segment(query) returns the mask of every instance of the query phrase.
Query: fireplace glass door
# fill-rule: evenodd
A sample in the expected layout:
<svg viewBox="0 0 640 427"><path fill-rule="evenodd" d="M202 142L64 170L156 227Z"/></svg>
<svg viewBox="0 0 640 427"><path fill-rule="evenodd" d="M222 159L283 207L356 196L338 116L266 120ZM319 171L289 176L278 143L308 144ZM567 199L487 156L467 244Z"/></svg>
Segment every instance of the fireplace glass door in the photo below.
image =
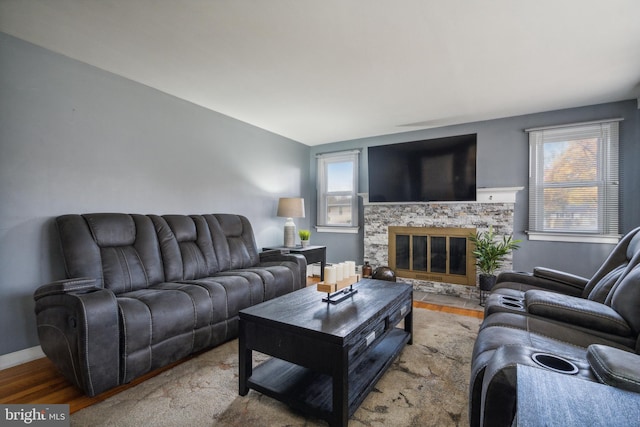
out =
<svg viewBox="0 0 640 427"><path fill-rule="evenodd" d="M472 244L467 237L475 233L475 229L465 228L391 227L389 228L389 264L399 277L403 277L449 283L475 285L475 263L472 253Z"/></svg>

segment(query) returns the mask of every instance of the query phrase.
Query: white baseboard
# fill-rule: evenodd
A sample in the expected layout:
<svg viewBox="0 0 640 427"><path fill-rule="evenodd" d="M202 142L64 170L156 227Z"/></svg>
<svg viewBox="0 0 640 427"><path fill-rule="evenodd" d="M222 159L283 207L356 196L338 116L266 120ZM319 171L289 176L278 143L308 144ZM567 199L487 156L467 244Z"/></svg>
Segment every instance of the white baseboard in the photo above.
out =
<svg viewBox="0 0 640 427"><path fill-rule="evenodd" d="M46 357L42 350L40 346L37 346L29 348L0 356L0 370L6 369L15 366L35 360L41 358Z"/></svg>

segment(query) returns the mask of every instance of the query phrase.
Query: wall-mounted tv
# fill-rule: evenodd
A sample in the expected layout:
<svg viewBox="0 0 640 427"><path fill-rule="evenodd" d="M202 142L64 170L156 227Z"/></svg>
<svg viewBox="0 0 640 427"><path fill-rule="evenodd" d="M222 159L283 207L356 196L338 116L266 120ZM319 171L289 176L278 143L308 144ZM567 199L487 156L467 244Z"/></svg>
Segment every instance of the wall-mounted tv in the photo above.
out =
<svg viewBox="0 0 640 427"><path fill-rule="evenodd" d="M377 146L368 147L368 166L369 202L423 202L446 201L476 201L476 168L477 134L463 135Z"/></svg>

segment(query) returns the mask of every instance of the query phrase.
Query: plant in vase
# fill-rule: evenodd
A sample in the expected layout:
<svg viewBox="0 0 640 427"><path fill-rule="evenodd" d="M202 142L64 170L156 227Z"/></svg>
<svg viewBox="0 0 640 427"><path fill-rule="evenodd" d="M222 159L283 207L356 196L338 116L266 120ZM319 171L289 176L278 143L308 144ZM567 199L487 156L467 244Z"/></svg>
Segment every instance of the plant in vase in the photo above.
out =
<svg viewBox="0 0 640 427"><path fill-rule="evenodd" d="M300 238L302 247L304 247L308 246L309 242L310 235L310 231L305 229L301 229L298 233Z"/></svg>
<svg viewBox="0 0 640 427"><path fill-rule="evenodd" d="M519 248L518 244L522 241L518 239L514 240L512 236L504 236L500 240L495 234L492 226L485 232L479 232L469 237L470 241L475 244L475 248L472 252L476 259L476 264L480 270L479 281L480 291L490 291L495 283L496 279L495 271L501 267L506 257L510 252Z"/></svg>

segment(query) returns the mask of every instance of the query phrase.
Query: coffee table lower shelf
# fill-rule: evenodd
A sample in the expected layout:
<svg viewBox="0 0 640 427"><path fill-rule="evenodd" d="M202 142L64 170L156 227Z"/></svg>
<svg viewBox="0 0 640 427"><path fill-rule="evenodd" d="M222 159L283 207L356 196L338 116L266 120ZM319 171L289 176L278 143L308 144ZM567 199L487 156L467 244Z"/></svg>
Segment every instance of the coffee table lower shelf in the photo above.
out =
<svg viewBox="0 0 640 427"><path fill-rule="evenodd" d="M315 372L310 369L276 358L271 358L254 368L251 377L247 379L248 386L253 389L278 400L293 408L321 419L331 419L332 409L332 376ZM376 383L382 376L411 338L411 334L399 328L393 328L384 339L361 356L356 364L349 369L348 413L350 418Z"/></svg>

